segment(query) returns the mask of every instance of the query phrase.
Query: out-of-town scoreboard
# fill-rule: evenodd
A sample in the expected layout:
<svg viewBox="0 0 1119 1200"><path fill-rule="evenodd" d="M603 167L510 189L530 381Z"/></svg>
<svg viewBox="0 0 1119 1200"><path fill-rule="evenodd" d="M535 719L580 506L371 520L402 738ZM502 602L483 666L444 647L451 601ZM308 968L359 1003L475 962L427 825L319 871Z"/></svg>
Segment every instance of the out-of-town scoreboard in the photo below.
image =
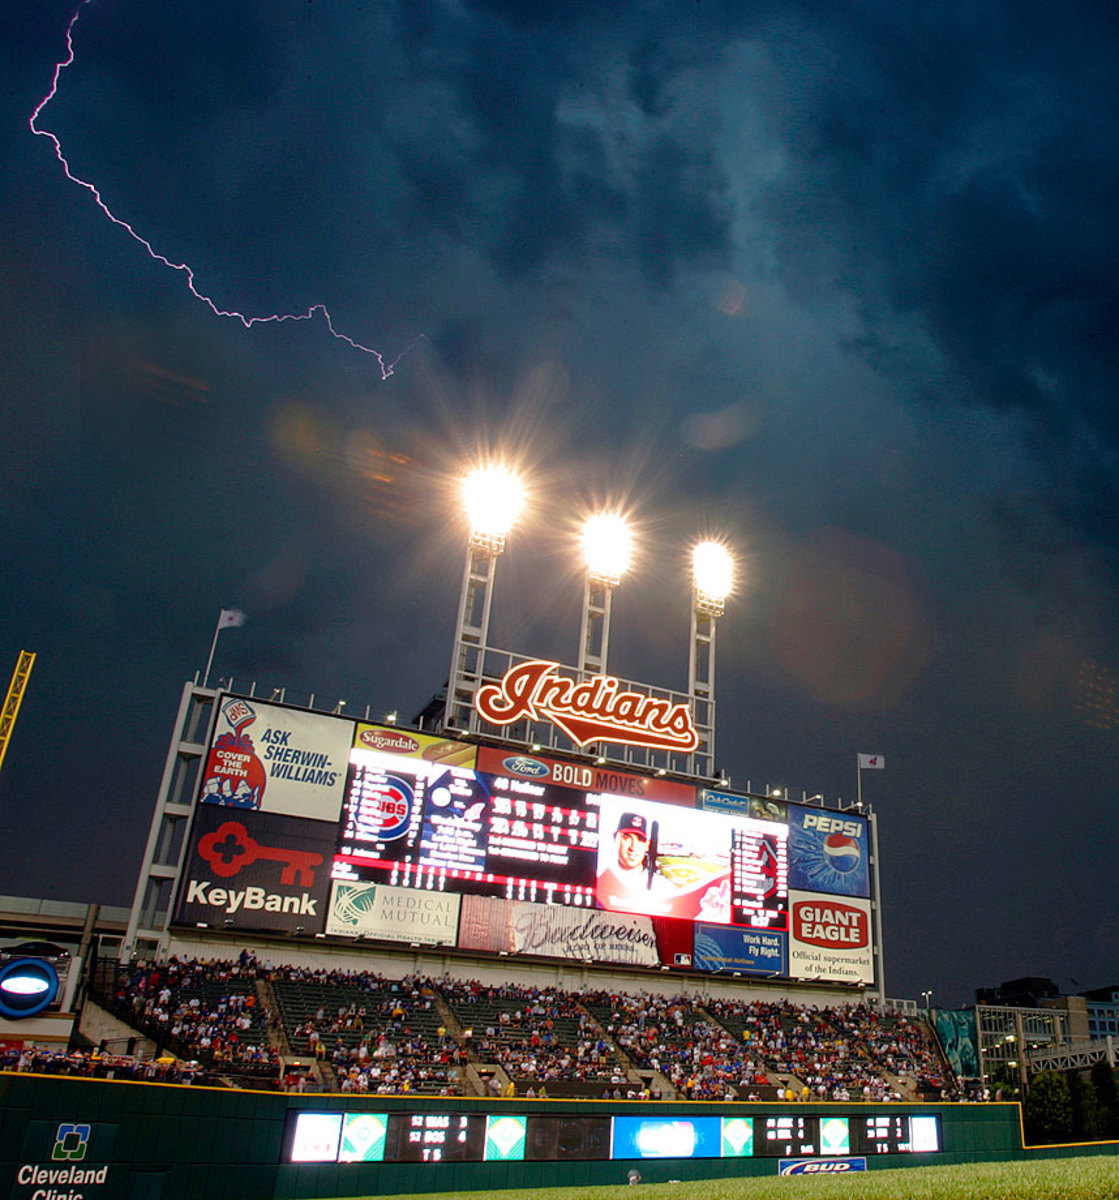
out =
<svg viewBox="0 0 1119 1200"><path fill-rule="evenodd" d="M673 1110L660 1115L466 1113L305 1111L291 1114L285 1139L285 1162L351 1163L362 1162L435 1163L538 1161L544 1162L713 1158L762 1158L816 1166L787 1173L830 1173L864 1168L868 1157L939 1152L943 1148L939 1115L934 1114L862 1115L851 1113L808 1114L795 1110L777 1115L694 1116Z"/></svg>

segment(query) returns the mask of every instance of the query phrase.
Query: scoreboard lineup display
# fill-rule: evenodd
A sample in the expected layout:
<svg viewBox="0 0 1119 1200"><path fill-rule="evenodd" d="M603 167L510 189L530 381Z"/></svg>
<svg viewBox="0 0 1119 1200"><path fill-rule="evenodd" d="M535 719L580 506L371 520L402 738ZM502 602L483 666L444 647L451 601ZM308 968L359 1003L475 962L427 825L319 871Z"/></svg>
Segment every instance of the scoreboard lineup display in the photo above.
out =
<svg viewBox="0 0 1119 1200"><path fill-rule="evenodd" d="M660 961L668 965L866 984L873 983L870 822L863 816L779 800L716 792L675 780L368 724L232 697L221 705L205 767L175 912L177 924L356 936L454 946L461 902L476 896L521 906L502 919L535 947L572 939L579 912L620 914L615 931L643 929L656 952L668 935L652 919L683 924L691 933ZM441 908L408 902L419 894L447 897ZM541 915L545 909L569 911L566 925ZM424 937L421 913L438 935Z"/></svg>
<svg viewBox="0 0 1119 1200"><path fill-rule="evenodd" d="M690 1117L673 1112L655 1116L561 1115L413 1112L353 1113L304 1111L290 1115L283 1160L292 1163L408 1162L441 1163L512 1161L586 1161L711 1158L760 1158L787 1161L862 1160L883 1155L934 1153L942 1150L940 1118L934 1114L868 1116L788 1114L742 1117Z"/></svg>

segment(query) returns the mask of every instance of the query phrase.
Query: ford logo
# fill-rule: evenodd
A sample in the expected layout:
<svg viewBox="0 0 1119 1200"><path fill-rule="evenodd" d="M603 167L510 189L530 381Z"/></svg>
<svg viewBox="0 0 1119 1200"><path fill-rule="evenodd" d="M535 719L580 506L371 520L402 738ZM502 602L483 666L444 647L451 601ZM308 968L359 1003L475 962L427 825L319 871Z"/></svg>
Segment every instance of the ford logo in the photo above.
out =
<svg viewBox="0 0 1119 1200"><path fill-rule="evenodd" d="M503 760L502 766L508 771L518 775L535 778L543 777L549 774L549 767L544 763L526 756L512 756Z"/></svg>

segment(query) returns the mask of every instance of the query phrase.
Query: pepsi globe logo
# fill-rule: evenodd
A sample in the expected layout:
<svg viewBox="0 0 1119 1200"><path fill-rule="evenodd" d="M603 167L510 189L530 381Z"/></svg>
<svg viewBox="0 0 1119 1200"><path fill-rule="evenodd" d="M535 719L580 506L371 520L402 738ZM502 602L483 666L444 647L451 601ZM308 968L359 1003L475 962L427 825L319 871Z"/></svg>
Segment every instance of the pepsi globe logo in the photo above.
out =
<svg viewBox="0 0 1119 1200"><path fill-rule="evenodd" d="M374 836L386 841L393 840L404 835L407 831L410 821L414 796L411 786L402 779L394 776L385 776L383 782L363 797L362 808L363 823L370 825Z"/></svg>
<svg viewBox="0 0 1119 1200"><path fill-rule="evenodd" d="M846 874L858 869L861 859L861 848L858 840L840 833L832 833L825 838L822 849L823 857L830 867L839 873Z"/></svg>

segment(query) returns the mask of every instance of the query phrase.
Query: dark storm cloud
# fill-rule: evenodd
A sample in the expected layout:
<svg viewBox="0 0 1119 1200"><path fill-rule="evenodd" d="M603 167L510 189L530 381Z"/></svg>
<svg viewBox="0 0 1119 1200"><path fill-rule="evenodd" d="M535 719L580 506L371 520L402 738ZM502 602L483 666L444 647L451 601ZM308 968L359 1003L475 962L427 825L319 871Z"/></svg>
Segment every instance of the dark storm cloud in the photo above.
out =
<svg viewBox="0 0 1119 1200"><path fill-rule="evenodd" d="M1109 533L1102 519L1117 499L1111 477L1119 430L1113 398L1119 354L1119 251L1111 234L1116 193L1119 101L1112 81L1119 29L1107 6L1082 6L1072 13L1013 5L913 10L878 5L852 12L842 25L805 19L786 25L769 42L782 84L771 110L787 141L800 147L785 178L776 183L764 203L787 277L810 295L840 285L860 297L869 339L888 345L895 314L916 315L948 365L953 386L937 389L936 403L954 402L1022 412L1032 426L1031 454L1056 476L1046 503L1094 537ZM1076 478L1062 464L1087 427L1096 441Z"/></svg>

